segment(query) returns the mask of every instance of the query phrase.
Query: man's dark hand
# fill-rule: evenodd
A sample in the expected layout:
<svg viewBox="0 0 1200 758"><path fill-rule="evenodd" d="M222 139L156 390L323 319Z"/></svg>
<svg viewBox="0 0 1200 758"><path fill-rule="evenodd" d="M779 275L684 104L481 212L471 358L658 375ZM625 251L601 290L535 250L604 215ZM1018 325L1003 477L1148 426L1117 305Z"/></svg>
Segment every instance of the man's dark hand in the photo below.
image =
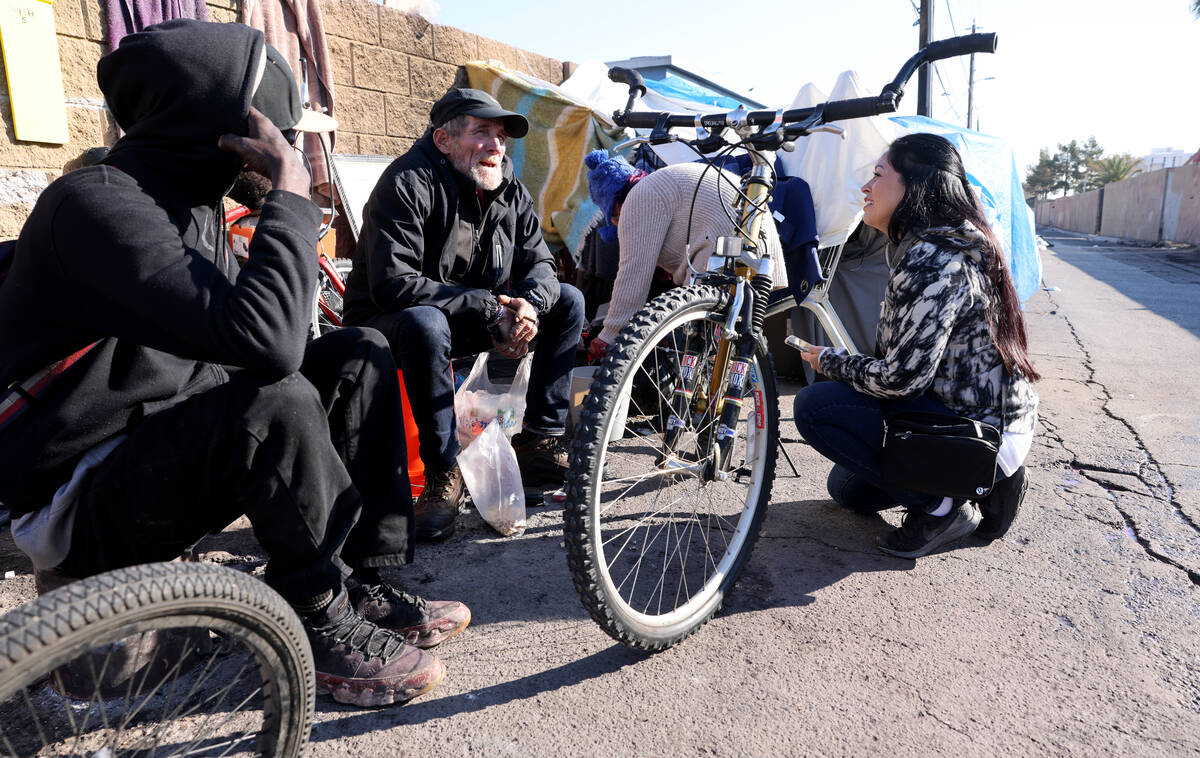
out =
<svg viewBox="0 0 1200 758"><path fill-rule="evenodd" d="M281 131L264 115L252 107L248 117L248 136L243 137L235 134L225 134L220 137L218 144L221 149L236 153L243 159L245 168L262 174L270 179L274 188L291 192L307 197L310 189L311 179L298 154L285 139Z"/></svg>

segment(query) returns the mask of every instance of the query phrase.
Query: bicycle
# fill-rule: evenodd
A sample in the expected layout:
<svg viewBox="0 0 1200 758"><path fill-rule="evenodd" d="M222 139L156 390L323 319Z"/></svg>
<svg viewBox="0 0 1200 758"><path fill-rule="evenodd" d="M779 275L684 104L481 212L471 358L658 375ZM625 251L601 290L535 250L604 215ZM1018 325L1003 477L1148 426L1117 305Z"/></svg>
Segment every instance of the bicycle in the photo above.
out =
<svg viewBox="0 0 1200 758"><path fill-rule="evenodd" d="M231 755L299 756L305 752L313 717L315 682L312 657L300 620L281 596L253 577L218 565L187 563L144 564L95 575L52 591L0 618L0 753L6 756Z"/></svg>
<svg viewBox="0 0 1200 758"><path fill-rule="evenodd" d="M895 112L909 78L921 64L974 52L995 52L995 34L974 34L935 42L913 55L878 96L828 102L809 108L698 115L632 111L645 86L638 72L613 67L608 77L630 88L625 109L612 114L618 126L652 130L615 148L681 141L711 164L708 154L744 148L752 158L729 212L738 234L719 239L706 271L694 272L691 285L671 290L650 302L631 319L608 350L585 401L570 456L564 524L569 567L583 606L608 635L628 646L655 651L675 645L708 621L719 609L753 549L770 498L779 440L778 396L771 357L761 331L766 314L796 307L792 298L771 301L771 265L758 239L776 177L764 152L788 148L794 140L817 131L842 132L833 122ZM826 298L827 280L807 304L836 346L853 348L849 337ZM833 278L841 247L822 250L822 273ZM682 139L668 129L695 126L696 139Z"/></svg>
<svg viewBox="0 0 1200 758"><path fill-rule="evenodd" d="M317 257L318 264L317 285L314 293L310 323L310 337L315 338L342 326L343 299L345 290L345 279L352 266L351 260L334 258L319 250ZM244 220L253 217L253 211L242 204L225 211L224 223L227 230L226 243L238 261L243 261L255 228ZM330 220L321 227L318 239L323 241L331 227L333 208L326 210Z"/></svg>

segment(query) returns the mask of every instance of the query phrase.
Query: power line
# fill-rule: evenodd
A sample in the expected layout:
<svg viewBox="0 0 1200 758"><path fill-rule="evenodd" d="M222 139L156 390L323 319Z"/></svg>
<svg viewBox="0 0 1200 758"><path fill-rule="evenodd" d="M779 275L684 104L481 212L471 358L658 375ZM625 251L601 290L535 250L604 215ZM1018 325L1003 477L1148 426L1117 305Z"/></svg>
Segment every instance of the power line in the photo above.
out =
<svg viewBox="0 0 1200 758"><path fill-rule="evenodd" d="M941 73L940 68L935 61L931 66L933 69L938 79L939 84L942 86L943 92L947 92ZM962 121L962 117L958 112L953 103L948 103L957 120Z"/></svg>
<svg viewBox="0 0 1200 758"><path fill-rule="evenodd" d="M944 3L951 25L953 36L958 36L958 31L954 19L950 3L950 0L944 0ZM967 73L961 56L957 56L964 79L969 88L970 85L970 79Z"/></svg>

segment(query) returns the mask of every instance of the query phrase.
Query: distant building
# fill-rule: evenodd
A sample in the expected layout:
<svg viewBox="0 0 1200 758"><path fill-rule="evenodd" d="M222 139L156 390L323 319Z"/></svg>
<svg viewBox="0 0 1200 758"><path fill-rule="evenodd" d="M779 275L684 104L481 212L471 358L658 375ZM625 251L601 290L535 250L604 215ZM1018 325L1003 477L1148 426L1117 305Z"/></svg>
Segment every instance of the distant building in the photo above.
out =
<svg viewBox="0 0 1200 758"><path fill-rule="evenodd" d="M1168 147L1166 148L1155 148L1147 155L1142 157L1138 167L1139 173L1145 173L1165 168L1172 168L1186 164L1193 153Z"/></svg>
<svg viewBox="0 0 1200 758"><path fill-rule="evenodd" d="M694 102L710 104L718 108L733 110L740 104L751 110L764 109L765 105L745 95L722 86L708 78L673 62L672 56L640 56L631 59L605 62L610 67L618 66L637 70L644 78L648 87L661 95Z"/></svg>

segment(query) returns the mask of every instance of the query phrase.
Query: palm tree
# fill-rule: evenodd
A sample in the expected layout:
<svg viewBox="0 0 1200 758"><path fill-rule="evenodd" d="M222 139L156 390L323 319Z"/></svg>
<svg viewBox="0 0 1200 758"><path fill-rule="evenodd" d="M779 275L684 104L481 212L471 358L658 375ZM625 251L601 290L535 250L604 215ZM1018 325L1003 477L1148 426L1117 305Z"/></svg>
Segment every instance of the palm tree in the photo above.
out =
<svg viewBox="0 0 1200 758"><path fill-rule="evenodd" d="M1192 12L1195 17L1200 18L1200 0L1192 0L1191 8Z"/></svg>
<svg viewBox="0 0 1200 758"><path fill-rule="evenodd" d="M1121 181L1139 173L1138 166L1141 160L1128 153L1123 153L1106 157L1092 162L1092 168L1096 172L1094 180L1097 187ZM1200 3L1200 0L1194 0L1194 2Z"/></svg>

